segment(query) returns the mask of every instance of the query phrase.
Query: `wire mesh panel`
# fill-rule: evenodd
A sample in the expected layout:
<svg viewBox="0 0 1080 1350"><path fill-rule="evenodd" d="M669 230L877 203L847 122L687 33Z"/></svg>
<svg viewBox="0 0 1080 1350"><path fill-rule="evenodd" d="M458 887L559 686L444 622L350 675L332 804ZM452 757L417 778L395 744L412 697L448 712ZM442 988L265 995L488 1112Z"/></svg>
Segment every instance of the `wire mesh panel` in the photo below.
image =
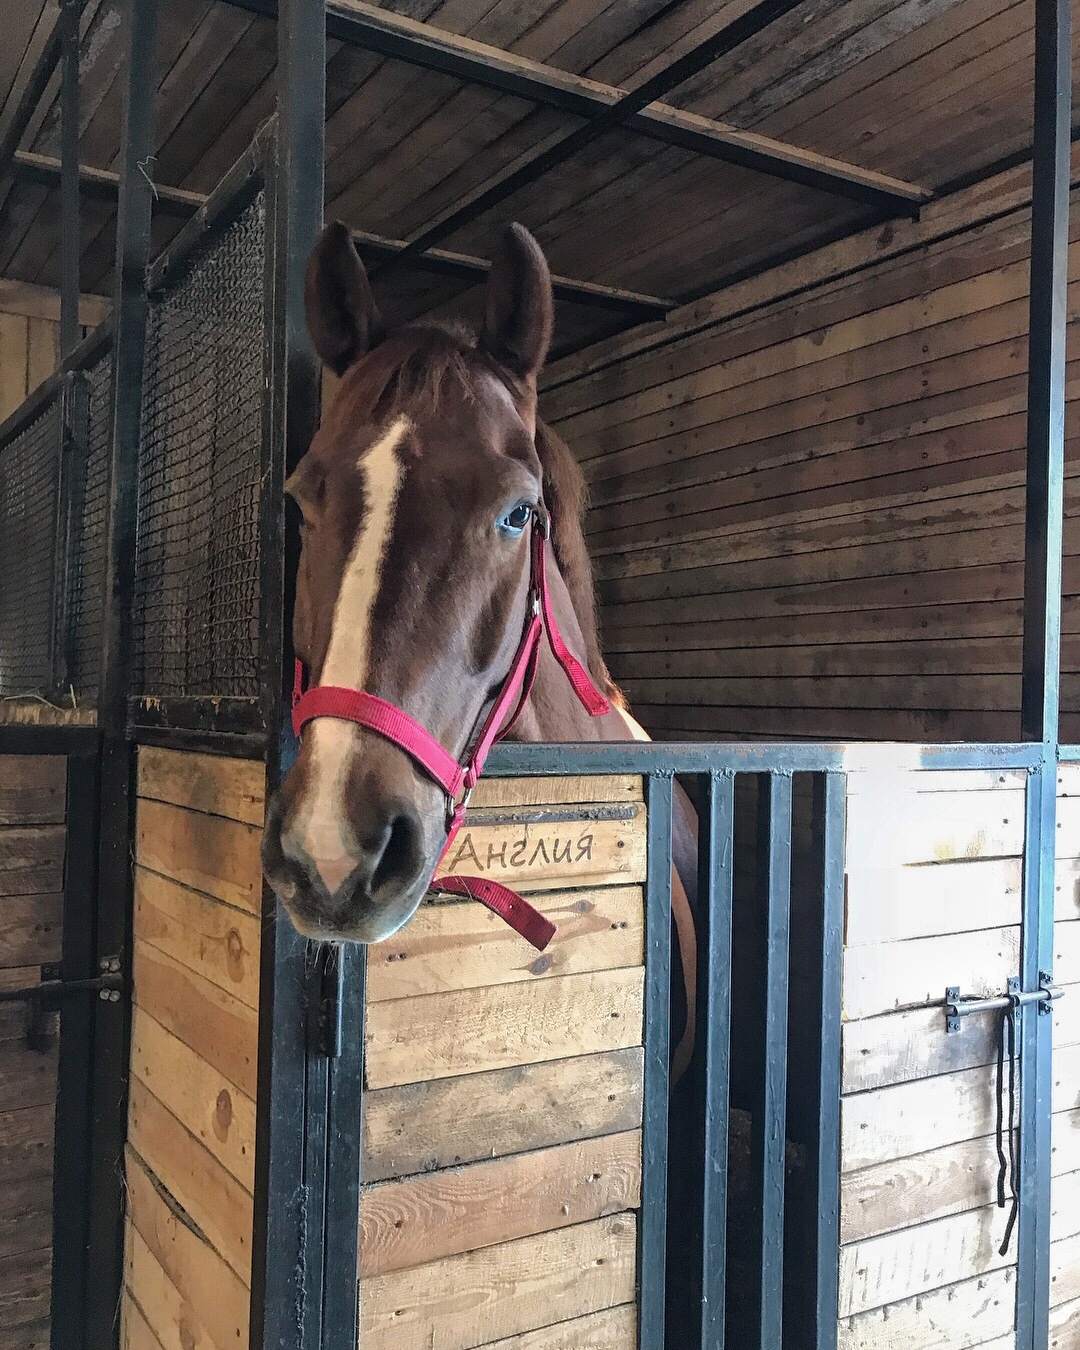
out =
<svg viewBox="0 0 1080 1350"><path fill-rule="evenodd" d="M152 304L147 336L140 456L135 602L136 640L135 692L163 696L225 696L253 698L258 695L258 504L263 384L263 290L264 206L261 194L197 256L179 281Z"/></svg>
<svg viewBox="0 0 1080 1350"><path fill-rule="evenodd" d="M85 467L74 535L76 543L72 558L69 582L72 632L72 663L69 678L80 703L93 704L97 697L102 645L110 479L111 380L111 352L107 351L86 372L86 412Z"/></svg>
<svg viewBox="0 0 1080 1350"><path fill-rule="evenodd" d="M0 451L0 698L43 694L50 690L53 611L53 582L60 420L59 395Z"/></svg>

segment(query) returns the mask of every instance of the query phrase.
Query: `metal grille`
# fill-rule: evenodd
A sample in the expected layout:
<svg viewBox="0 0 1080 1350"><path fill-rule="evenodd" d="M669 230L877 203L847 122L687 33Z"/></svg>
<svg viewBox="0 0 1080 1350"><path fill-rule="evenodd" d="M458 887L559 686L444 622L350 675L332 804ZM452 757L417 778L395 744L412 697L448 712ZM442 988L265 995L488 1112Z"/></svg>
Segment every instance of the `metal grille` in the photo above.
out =
<svg viewBox="0 0 1080 1350"><path fill-rule="evenodd" d="M147 334L140 458L135 601L136 647L134 688L137 693L165 696L226 696L255 698L258 694L258 517L263 385L263 284L264 214L262 194L192 262L180 281L152 305Z"/></svg>
<svg viewBox="0 0 1080 1350"><path fill-rule="evenodd" d="M80 703L94 703L97 697L102 645L110 476L111 353L107 351L87 372L87 412L86 459L81 508L76 525L77 546L72 561L71 578L72 667L70 679Z"/></svg>
<svg viewBox="0 0 1080 1350"><path fill-rule="evenodd" d="M45 694L51 686L51 643L56 502L60 425L59 395L0 452L0 698Z"/></svg>

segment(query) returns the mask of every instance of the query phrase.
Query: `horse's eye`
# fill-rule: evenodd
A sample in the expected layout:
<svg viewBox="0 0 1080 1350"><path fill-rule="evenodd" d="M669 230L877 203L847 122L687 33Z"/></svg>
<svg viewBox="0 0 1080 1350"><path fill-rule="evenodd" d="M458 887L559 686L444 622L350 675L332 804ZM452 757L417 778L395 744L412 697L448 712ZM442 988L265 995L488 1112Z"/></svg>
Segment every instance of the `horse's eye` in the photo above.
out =
<svg viewBox="0 0 1080 1350"><path fill-rule="evenodd" d="M497 527L501 533L509 537L519 537L532 518L533 508L529 503L520 503L499 519Z"/></svg>

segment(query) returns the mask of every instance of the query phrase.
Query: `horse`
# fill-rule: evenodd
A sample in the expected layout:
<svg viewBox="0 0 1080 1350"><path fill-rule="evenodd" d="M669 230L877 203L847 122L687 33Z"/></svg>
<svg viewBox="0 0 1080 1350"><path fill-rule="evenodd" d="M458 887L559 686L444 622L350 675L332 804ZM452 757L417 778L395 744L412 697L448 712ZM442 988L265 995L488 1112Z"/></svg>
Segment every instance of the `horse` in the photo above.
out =
<svg viewBox="0 0 1080 1350"><path fill-rule="evenodd" d="M507 679L529 617L531 536L541 520L551 531L543 546L552 621L610 709L594 716L571 693L564 668L549 645L538 648L532 685L509 734L515 740L556 742L647 740L604 663L583 520L586 498L583 474L569 447L538 417L537 381L553 334L553 294L548 264L533 235L516 223L502 233L488 276L482 329L418 323L387 333L348 229L337 221L325 227L312 253L305 278L305 311L315 353L338 380L317 433L285 487L302 516L293 624L294 649L312 688L336 686L363 692L405 715L460 763ZM447 840L446 794L399 743L368 727L330 715L305 727L296 759L268 804L262 850L264 873L298 931L314 939L371 943L386 940L408 922L427 893ZM693 914L697 885L696 815L680 788L673 817L673 929L672 1078L677 1081L689 1064L694 1044L696 960Z"/></svg>

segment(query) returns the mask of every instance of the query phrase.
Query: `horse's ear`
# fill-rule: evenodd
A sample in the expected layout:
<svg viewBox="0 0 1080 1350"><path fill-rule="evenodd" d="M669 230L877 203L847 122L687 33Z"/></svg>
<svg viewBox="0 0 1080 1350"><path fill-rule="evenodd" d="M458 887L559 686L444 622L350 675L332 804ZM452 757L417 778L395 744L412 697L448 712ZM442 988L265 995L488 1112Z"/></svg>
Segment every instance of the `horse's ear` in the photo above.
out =
<svg viewBox="0 0 1080 1350"><path fill-rule="evenodd" d="M543 364L551 341L553 322L553 300L550 273L542 250L530 232L519 224L512 224L504 232L495 251L487 285L485 319L481 340L482 348L520 379L535 380Z"/></svg>
<svg viewBox="0 0 1080 1350"><path fill-rule="evenodd" d="M310 258L305 279L305 305L308 327L315 348L323 362L339 376L362 354L378 344L383 335L382 321L374 301L367 275L346 226L338 220L324 227Z"/></svg>

